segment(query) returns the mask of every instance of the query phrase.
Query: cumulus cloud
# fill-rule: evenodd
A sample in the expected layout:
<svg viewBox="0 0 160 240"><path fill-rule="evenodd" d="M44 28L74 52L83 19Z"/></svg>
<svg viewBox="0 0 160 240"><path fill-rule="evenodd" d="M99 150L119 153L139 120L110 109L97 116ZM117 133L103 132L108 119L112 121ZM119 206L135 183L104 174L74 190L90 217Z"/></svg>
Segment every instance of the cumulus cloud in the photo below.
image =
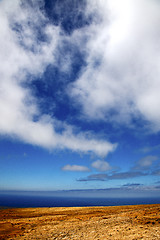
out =
<svg viewBox="0 0 160 240"><path fill-rule="evenodd" d="M113 144L104 140L97 140L93 135L92 138L88 138L86 134L75 134L71 126L66 126L62 133L58 133L54 124L55 120L49 116L42 115L40 110L37 105L37 100L30 89L26 87L25 88L27 81L33 81L33 77L38 77L42 76L46 68L50 64L56 64L57 50L59 45L63 40L64 34L62 34L60 26L56 26L50 23L47 18L40 9L43 5L43 1L31 1L32 6L26 1L14 0L16 1L6 0L2 0L0 3L0 20L1 24L0 29L0 96L0 112L1 116L0 121L0 134L14 137L25 142L47 148L60 148L62 149L67 148L74 151L89 152L93 152L98 155L105 156L109 152L115 150L117 144ZM41 30L41 33L37 32Z"/></svg>
<svg viewBox="0 0 160 240"><path fill-rule="evenodd" d="M112 168L109 164L109 163L103 160L96 160L98 161L94 161L91 166L97 170L98 171L103 172L111 170Z"/></svg>
<svg viewBox="0 0 160 240"><path fill-rule="evenodd" d="M151 129L155 131L160 131L160 111L159 107L160 103L160 98L159 94L160 88L160 69L159 65L160 61L160 54L159 56L160 46L159 42L160 36L159 26L160 18L160 5L158 1L142 0L124 0L120 1L116 0L104 0L100 1L96 0L88 0L88 9L86 13L93 15L93 22L88 27L86 31L78 32L79 36L86 38L87 42L85 47L86 59L86 65L77 80L72 86L72 94L81 106L86 117L90 119L101 119L105 120L131 124L133 118L140 119L150 124Z"/></svg>
<svg viewBox="0 0 160 240"><path fill-rule="evenodd" d="M69 165L69 164L65 166L61 169L64 171L73 171L86 172L90 171L89 168L85 167L86 166L74 165Z"/></svg>

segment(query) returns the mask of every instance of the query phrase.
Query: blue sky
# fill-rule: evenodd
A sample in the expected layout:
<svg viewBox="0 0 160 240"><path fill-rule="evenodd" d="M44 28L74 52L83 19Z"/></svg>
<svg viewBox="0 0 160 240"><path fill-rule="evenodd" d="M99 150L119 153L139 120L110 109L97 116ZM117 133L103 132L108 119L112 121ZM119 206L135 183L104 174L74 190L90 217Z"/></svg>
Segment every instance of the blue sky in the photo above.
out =
<svg viewBox="0 0 160 240"><path fill-rule="evenodd" d="M0 191L55 191L55 195L59 191L67 190L67 194L73 193L85 196L128 196L128 190L131 196L160 196L160 107L160 53L160 31L159 27L160 15L160 3L155 0L83 0L64 0L60 1L30 0L1 0L0 5L0 129Z"/></svg>

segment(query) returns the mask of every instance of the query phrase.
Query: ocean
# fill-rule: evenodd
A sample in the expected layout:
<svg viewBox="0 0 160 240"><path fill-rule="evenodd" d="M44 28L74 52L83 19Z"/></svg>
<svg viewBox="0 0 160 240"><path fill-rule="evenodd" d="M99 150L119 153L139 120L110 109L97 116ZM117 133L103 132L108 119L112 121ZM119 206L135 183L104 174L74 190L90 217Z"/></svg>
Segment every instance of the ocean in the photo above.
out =
<svg viewBox="0 0 160 240"><path fill-rule="evenodd" d="M80 198L72 197L63 197L43 196L37 196L17 195L13 195L4 194L0 195L0 207L18 208L39 207L76 207L97 206L114 206L129 205L150 204L160 204L160 198L108 198L86 198L78 197Z"/></svg>

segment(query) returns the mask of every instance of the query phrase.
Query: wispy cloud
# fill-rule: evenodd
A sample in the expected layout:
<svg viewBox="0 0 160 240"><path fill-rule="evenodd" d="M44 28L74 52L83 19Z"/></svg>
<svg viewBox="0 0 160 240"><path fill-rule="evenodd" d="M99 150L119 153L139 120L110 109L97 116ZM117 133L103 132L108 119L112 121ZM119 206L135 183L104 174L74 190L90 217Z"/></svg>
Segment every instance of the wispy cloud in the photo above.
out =
<svg viewBox="0 0 160 240"><path fill-rule="evenodd" d="M143 170L148 169L153 166L153 163L159 159L157 156L156 156L151 155L147 156L143 158L142 158L138 161L136 163L134 167L132 168L136 170L140 169L138 170Z"/></svg>
<svg viewBox="0 0 160 240"><path fill-rule="evenodd" d="M130 196L132 199L136 197L136 198L141 197L143 197L141 198L153 196L151 197L160 197L160 195L159 186L146 186L140 185L142 186L123 187L125 186L118 187L99 189L79 189L56 191L0 191L1 195L5 194L12 195L17 195L30 196L28 195L35 196L46 196L73 197L79 197L108 198L106 199L113 198L119 198L117 199L123 198L127 198L127 200Z"/></svg>
<svg viewBox="0 0 160 240"><path fill-rule="evenodd" d="M33 94L31 89L27 87L27 83L36 77L40 77L44 74L46 67L50 64L57 65L57 57L61 54L58 50L60 45L66 37L60 25L54 25L39 8L43 8L43 1L32 2L31 6L27 0L27 2L18 0L12 1L10 0L0 1L0 20L1 24L0 31L0 63L1 61L0 70L0 112L1 116L0 121L0 135L7 135L28 143L51 149L58 148L63 149L67 148L75 151L86 152L84 153L92 152L98 155L103 156L107 155L109 151L115 151L116 145L104 140L98 140L94 135L88 139L87 134L79 132L80 133L75 134L72 126L66 125L65 129L60 133L56 131L56 127L54 124L57 119L55 119L49 115L43 115L37 104L37 99ZM65 60L64 69L68 69L70 62Z"/></svg>
<svg viewBox="0 0 160 240"><path fill-rule="evenodd" d="M91 170L85 166L75 165L68 165L70 164L66 165L63 167L62 168L63 171L75 171L84 172L88 172Z"/></svg>
<svg viewBox="0 0 160 240"><path fill-rule="evenodd" d="M110 175L106 174L96 174L90 175L85 178L81 178L76 181L100 181L115 180L126 179L130 179L138 177L140 177L148 175L147 173L141 172L127 171L129 172L125 172L115 173Z"/></svg>
<svg viewBox="0 0 160 240"><path fill-rule="evenodd" d="M124 184L123 187L132 187L130 188L142 186L144 184L136 183L127 183L129 184Z"/></svg>
<svg viewBox="0 0 160 240"><path fill-rule="evenodd" d="M94 174L90 175L85 178L82 178L76 180L82 182L89 181L106 181L108 179L108 175L106 174Z"/></svg>
<svg viewBox="0 0 160 240"><path fill-rule="evenodd" d="M152 130L160 130L159 124L160 112L159 108L160 102L159 91L160 87L159 80L160 72L159 67L160 57L157 50L159 46L159 12L160 6L157 1L142 0L120 1L95 1L88 0L82 10L77 12L80 16L83 11L87 23L78 28L78 20L74 15L75 27L67 32L64 19L59 22L50 21L44 11L44 0L33 2L30 6L29 1L12 0L2 0L0 4L0 20L1 24L0 31L0 76L1 80L0 85L0 134L10 136L31 144L51 149L69 149L74 151L87 153L91 152L103 157L115 150L117 145L103 139L98 139L93 133L90 137L79 129L75 131L75 127L68 124L64 125L59 121L63 131L59 132L56 127L56 118L53 113L44 115L38 105L38 100L29 87L27 87L27 83L35 78L41 78L49 65L56 66L60 71L70 73L74 64L75 51L61 51L66 45L82 54L85 64L81 66L78 76L76 75L71 84L66 85L66 91L73 105L79 106L79 114L86 117L90 120L101 119L107 122L118 122L131 124L133 119L138 119L152 126ZM109 166L103 162L103 167L94 162L98 171L105 171Z"/></svg>
<svg viewBox="0 0 160 240"><path fill-rule="evenodd" d="M109 179L129 179L138 177L145 176L148 174L143 172L137 171L138 172L134 171L136 172L130 171L126 172L116 173L110 176Z"/></svg>
<svg viewBox="0 0 160 240"><path fill-rule="evenodd" d="M139 150L142 151L140 152L146 153L158 150L159 148L160 150L160 145L159 144L155 146L147 146Z"/></svg>
<svg viewBox="0 0 160 240"><path fill-rule="evenodd" d="M119 1L118 0L112 1L92 1L88 0L88 13L93 14L93 21L85 31L78 32L79 36L83 37L87 39L85 50L86 54L86 67L82 70L78 80L72 86L72 94L82 107L86 117L90 119L102 119L106 121L114 121L124 123L131 124L133 119L143 120L147 127L149 123L153 131L159 131L160 127L159 121L160 115L159 104L160 106L160 98L159 94L160 84L159 80L160 76L160 71L159 64L160 60L159 51L159 36L160 6L158 1L143 0Z"/></svg>
<svg viewBox="0 0 160 240"><path fill-rule="evenodd" d="M160 176L160 169L156 169L158 170L154 170L152 173L152 175Z"/></svg>
<svg viewBox="0 0 160 240"><path fill-rule="evenodd" d="M160 184L160 181L156 181L158 182L155 182L155 184Z"/></svg>

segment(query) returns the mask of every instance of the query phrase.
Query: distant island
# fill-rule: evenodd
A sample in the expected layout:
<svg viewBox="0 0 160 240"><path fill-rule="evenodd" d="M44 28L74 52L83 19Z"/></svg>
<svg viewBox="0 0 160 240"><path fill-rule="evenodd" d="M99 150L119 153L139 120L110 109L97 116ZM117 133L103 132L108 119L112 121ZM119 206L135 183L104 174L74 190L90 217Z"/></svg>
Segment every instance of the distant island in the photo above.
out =
<svg viewBox="0 0 160 240"><path fill-rule="evenodd" d="M117 239L121 240L126 239L160 239L160 204L151 204L149 205L138 205L122 206L100 207L66 207L44 208L18 208L0 209L0 239L73 239L102 239Z"/></svg>

